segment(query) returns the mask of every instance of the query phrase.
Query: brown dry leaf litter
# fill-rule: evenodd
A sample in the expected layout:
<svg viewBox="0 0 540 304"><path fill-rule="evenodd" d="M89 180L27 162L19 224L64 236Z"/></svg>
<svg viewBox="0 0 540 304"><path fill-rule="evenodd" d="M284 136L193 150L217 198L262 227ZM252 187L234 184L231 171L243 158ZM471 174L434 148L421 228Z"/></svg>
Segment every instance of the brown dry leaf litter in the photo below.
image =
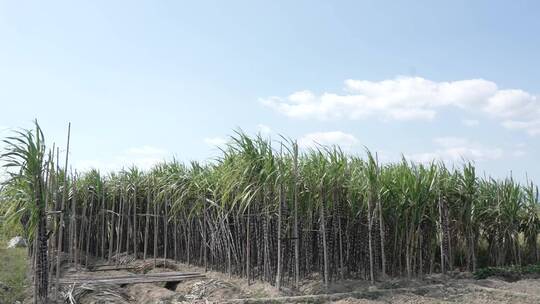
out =
<svg viewBox="0 0 540 304"><path fill-rule="evenodd" d="M519 304L540 303L540 279L527 279L515 282L507 282L496 279L476 280L470 279L470 274L452 274L448 276L435 275L427 276L424 281L395 279L378 284L377 288L371 287L368 282L359 280L348 280L332 283L326 292L331 293L362 292L354 297L365 297L360 299L345 295L343 299L331 303L348 304L377 304L386 303L409 304L462 303L481 304L491 304L514 303ZM318 278L304 281L299 291L294 292L286 288L280 293L272 285L256 281L249 286L245 279L235 278L219 272L208 271L205 278L198 278L175 283L146 283L123 286L116 285L67 287L63 293L67 300L72 299L76 303L93 304L110 303L123 304L127 303L186 304L193 303L197 304L222 303L232 299L267 298L326 293ZM64 277L77 276L92 276L97 278L110 276L127 275L135 273L154 273L175 271L180 272L204 272L203 268L177 263L170 260L147 261L135 260L128 256L120 256L118 264L129 265L133 269L91 272L86 269L64 268ZM291 301L283 300L278 303L303 303L293 297ZM154 262L158 267L154 269Z"/></svg>

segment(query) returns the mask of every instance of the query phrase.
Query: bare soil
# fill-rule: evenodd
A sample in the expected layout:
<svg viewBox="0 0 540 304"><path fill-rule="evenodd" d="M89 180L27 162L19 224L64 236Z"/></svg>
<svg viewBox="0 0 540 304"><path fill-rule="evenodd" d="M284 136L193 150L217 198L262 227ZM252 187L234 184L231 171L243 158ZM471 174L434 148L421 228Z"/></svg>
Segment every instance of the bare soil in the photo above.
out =
<svg viewBox="0 0 540 304"><path fill-rule="evenodd" d="M111 285L102 288L98 286L91 290L79 291L78 302L91 304L106 303L183 303L248 303L325 303L358 304L402 303L419 304L452 303L491 304L514 303L520 304L531 303L540 303L540 279L525 279L514 282L509 282L495 278L480 280L473 279L470 274L462 273L446 276L436 275L428 276L421 280L402 280L394 279L371 286L368 282L360 280L346 280L332 283L326 291L317 278L304 281L298 290L284 289L279 291L268 283L256 282L248 285L245 279L230 277L226 274L212 271L208 271L205 278L192 279L177 283L158 283L130 284L125 286ZM98 277L123 275L133 273L152 273L172 271L205 273L203 268L168 261L159 263L157 268L153 267L153 261L136 260L128 263L135 269L92 272L84 269L76 270L72 268L65 269L64 277L75 276L93 276ZM71 294L77 294L77 290L73 290Z"/></svg>

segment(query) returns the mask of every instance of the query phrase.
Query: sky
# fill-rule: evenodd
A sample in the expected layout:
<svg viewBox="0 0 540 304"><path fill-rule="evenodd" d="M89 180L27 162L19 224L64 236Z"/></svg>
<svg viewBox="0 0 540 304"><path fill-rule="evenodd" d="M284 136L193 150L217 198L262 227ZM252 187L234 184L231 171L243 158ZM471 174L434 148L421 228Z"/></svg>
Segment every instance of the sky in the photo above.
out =
<svg viewBox="0 0 540 304"><path fill-rule="evenodd" d="M103 170L113 170L134 164L146 169L162 159L206 160L219 156L219 148L238 129L276 139L281 135L296 139L303 148L337 144L350 154L363 154L366 147L378 153L380 161L396 161L403 155L414 161L427 162L436 159L458 166L464 159L476 162L481 174L500 178L510 175L521 181L531 179L540 184L540 57L540 1L169 1L0 1L0 136L9 135L10 129L31 127L33 119L38 118L49 142L65 147L68 121L72 123L71 165L79 171L94 167Z"/></svg>

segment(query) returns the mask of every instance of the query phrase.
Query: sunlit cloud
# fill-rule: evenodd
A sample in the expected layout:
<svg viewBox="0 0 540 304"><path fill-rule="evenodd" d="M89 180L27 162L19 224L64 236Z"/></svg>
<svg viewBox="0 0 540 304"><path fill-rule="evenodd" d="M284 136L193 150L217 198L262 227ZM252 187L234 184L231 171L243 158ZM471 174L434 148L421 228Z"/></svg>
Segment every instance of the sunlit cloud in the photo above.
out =
<svg viewBox="0 0 540 304"><path fill-rule="evenodd" d="M88 159L75 161L74 168L79 171L87 171L93 169L97 169L106 172L115 171L132 166L134 166L144 170L150 169L157 164L166 160L173 155L166 150L151 146L145 146L128 148L121 153L108 159Z"/></svg>
<svg viewBox="0 0 540 304"><path fill-rule="evenodd" d="M484 161L501 159L504 155L503 149L495 147L489 147L465 138L455 137L442 137L432 140L437 148L433 151L410 154L405 156L417 162L428 163L434 161L442 161L450 163L465 161Z"/></svg>
<svg viewBox="0 0 540 304"><path fill-rule="evenodd" d="M443 109L453 108L468 113L479 113L500 121L503 126L510 129L524 130L531 135L540 134L540 101L538 97L522 90L510 89L501 89L493 82L482 79L473 79L445 82L438 82L419 77L398 77L394 79L380 81L346 80L343 92L336 93L328 92L316 94L309 90L297 91L285 97L272 97L259 99L263 105L291 118L304 119L335 120L343 119L352 120L358 120L373 117L388 121L393 120L405 121L418 120L433 121ZM479 121L470 119L463 123L469 126L478 125Z"/></svg>
<svg viewBox="0 0 540 304"><path fill-rule="evenodd" d="M208 145L213 147L218 146L218 147L221 146L225 145L227 143L227 139L223 137L211 137L209 138L204 138L204 143L206 143Z"/></svg>
<svg viewBox="0 0 540 304"><path fill-rule="evenodd" d="M298 146L305 148L313 148L319 145L326 146L332 146L336 145L344 149L350 149L358 144L359 140L353 135L340 131L331 131L329 132L318 132L306 134L298 140Z"/></svg>

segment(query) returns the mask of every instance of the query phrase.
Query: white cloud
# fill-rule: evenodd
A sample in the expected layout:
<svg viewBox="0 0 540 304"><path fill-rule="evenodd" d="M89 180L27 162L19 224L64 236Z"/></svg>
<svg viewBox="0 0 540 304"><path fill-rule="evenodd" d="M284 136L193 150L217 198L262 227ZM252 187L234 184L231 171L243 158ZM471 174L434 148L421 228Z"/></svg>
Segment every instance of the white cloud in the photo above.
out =
<svg viewBox="0 0 540 304"><path fill-rule="evenodd" d="M85 160L79 160L74 162L74 168L78 171L83 171L81 172L89 171L92 169L96 169L105 172L109 172L116 171L122 168L121 164L112 160L107 161L103 160L93 159L87 159Z"/></svg>
<svg viewBox="0 0 540 304"><path fill-rule="evenodd" d="M329 120L334 119L346 119L355 120L370 117L377 117L384 120L433 120L439 111L445 108L451 107L471 112L481 112L493 118L501 120L505 127L515 129L522 129L533 135L540 134L540 101L539 97L521 90L500 90L494 82L481 79L475 79L445 82L438 82L418 77L399 77L389 80L377 81L354 80L350 79L345 81L344 93L325 93L318 95L308 90L296 92L286 97L272 97L259 100L262 104L292 118ZM470 119L469 124L477 124Z"/></svg>
<svg viewBox="0 0 540 304"><path fill-rule="evenodd" d="M298 146L305 148L312 148L318 145L328 146L337 145L344 149L349 149L358 144L359 140L355 136L351 134L345 133L341 131L332 131L330 132L320 132L310 133L305 135L298 140Z"/></svg>
<svg viewBox="0 0 540 304"><path fill-rule="evenodd" d="M132 148L126 150L126 153L132 155L140 155L149 156L147 155L153 156L166 155L169 153L166 150L150 146L144 146L140 147L136 147Z"/></svg>
<svg viewBox="0 0 540 304"><path fill-rule="evenodd" d="M459 162L463 160L472 161L483 161L500 159L504 155L504 151L500 148L488 147L464 138L454 137L443 137L434 139L434 142L437 147L435 151L431 152L420 153L407 155L408 158L418 162L430 162L434 160L441 160L447 162Z"/></svg>
<svg viewBox="0 0 540 304"><path fill-rule="evenodd" d="M484 106L484 110L492 115L507 119L513 119L517 118L528 119L532 119L537 118L540 113L540 105L537 97L521 90L499 90L487 100L487 104Z"/></svg>
<svg viewBox="0 0 540 304"><path fill-rule="evenodd" d="M471 119L463 119L462 122L463 125L470 127L478 126L481 123L477 120Z"/></svg>
<svg viewBox="0 0 540 304"><path fill-rule="evenodd" d="M519 143L515 145L512 154L515 158L520 158L525 156L528 154L527 149L527 145L524 143Z"/></svg>
<svg viewBox="0 0 540 304"><path fill-rule="evenodd" d="M524 156L528 154L527 153L525 150L521 150L520 149L513 151L512 154L514 157L519 158Z"/></svg>
<svg viewBox="0 0 540 304"><path fill-rule="evenodd" d="M143 146L141 147L134 147L127 149L118 155L108 160L99 159L81 160L75 162L75 168L80 171L87 171L91 169L98 169L106 172L113 171L117 171L123 168L126 168L130 166L135 166L141 169L146 170L150 169L155 165L165 160L171 154L167 151L156 147L148 146Z"/></svg>
<svg viewBox="0 0 540 304"><path fill-rule="evenodd" d="M510 129L525 130L528 134L533 135L539 135L540 133L540 119L536 119L534 120L526 121L510 120L504 121L503 124L506 128Z"/></svg>
<svg viewBox="0 0 540 304"><path fill-rule="evenodd" d="M213 147L218 146L222 146L226 144L228 142L226 138L222 137L213 137L211 138L205 138L204 141L206 144Z"/></svg>
<svg viewBox="0 0 540 304"><path fill-rule="evenodd" d="M272 129L268 126L263 124L258 124L257 127L258 132L259 132L263 135L268 135L272 133Z"/></svg>

